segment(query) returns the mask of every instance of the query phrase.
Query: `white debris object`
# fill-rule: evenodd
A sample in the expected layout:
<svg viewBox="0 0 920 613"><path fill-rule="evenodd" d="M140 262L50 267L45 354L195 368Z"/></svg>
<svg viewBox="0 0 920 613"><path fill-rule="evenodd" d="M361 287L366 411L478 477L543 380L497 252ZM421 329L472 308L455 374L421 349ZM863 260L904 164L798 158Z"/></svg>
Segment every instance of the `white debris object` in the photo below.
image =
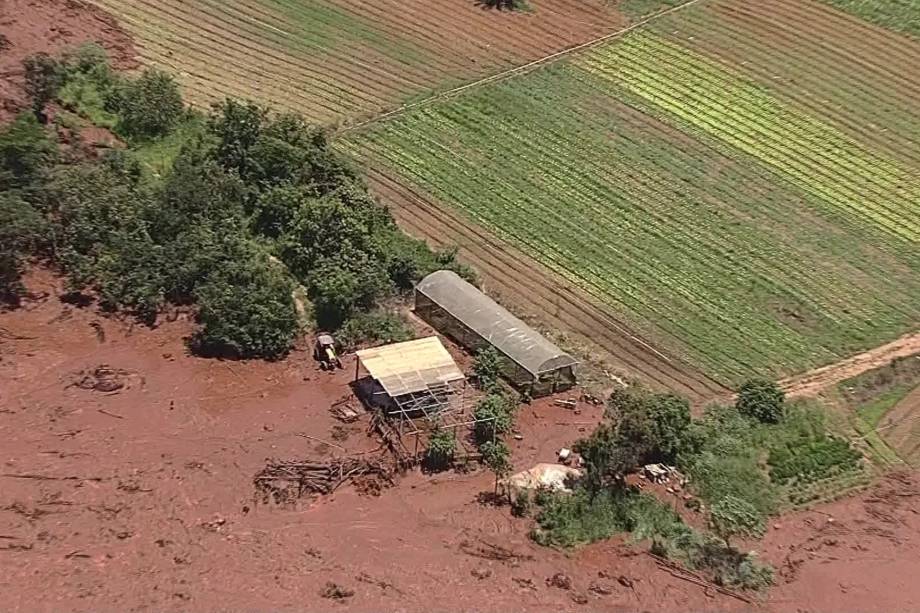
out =
<svg viewBox="0 0 920 613"><path fill-rule="evenodd" d="M558 455L559 460L563 462L567 460L569 458L571 454L571 450L567 448L563 448L559 450Z"/></svg>
<svg viewBox="0 0 920 613"><path fill-rule="evenodd" d="M500 484L505 491L512 494L522 490L528 490L547 489L547 490L567 493L571 492L568 483L582 476L583 472L578 469L559 464L541 463L528 470L513 475L504 480Z"/></svg>

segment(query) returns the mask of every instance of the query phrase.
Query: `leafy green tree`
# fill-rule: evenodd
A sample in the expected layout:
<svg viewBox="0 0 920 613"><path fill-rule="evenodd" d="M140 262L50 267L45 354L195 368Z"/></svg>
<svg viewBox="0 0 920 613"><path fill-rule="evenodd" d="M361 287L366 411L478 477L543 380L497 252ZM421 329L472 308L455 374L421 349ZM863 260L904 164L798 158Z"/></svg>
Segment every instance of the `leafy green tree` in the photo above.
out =
<svg viewBox="0 0 920 613"><path fill-rule="evenodd" d="M725 541L726 547L730 547L729 539L737 536L748 537L760 536L765 532L764 519L754 506L742 499L733 496L727 495L712 506L710 510L710 524L714 531Z"/></svg>
<svg viewBox="0 0 920 613"><path fill-rule="evenodd" d="M219 233L229 236L244 236L246 227L245 203L246 187L238 177L225 171L208 157L206 150L199 148L187 148L174 161L172 170L163 182L158 195L159 206L151 220L151 230L157 242L167 242L186 231L192 226L203 225Z"/></svg>
<svg viewBox="0 0 920 613"><path fill-rule="evenodd" d="M684 445L691 422L690 408L687 400L673 394L654 394L641 390L628 389L614 392L608 402L608 411L618 419L617 432L622 444L638 450L640 462L673 462Z"/></svg>
<svg viewBox="0 0 920 613"><path fill-rule="evenodd" d="M33 111L39 122L44 123L48 120L44 112L47 104L53 100L64 81L64 72L59 62L46 53L40 52L26 58L23 62L25 77L25 91L31 101Z"/></svg>
<svg viewBox="0 0 920 613"><path fill-rule="evenodd" d="M0 191L15 190L22 192L34 192L46 181L49 171L58 158L58 150L57 143L51 139L47 131L39 123L32 114L21 114L10 124L0 130Z"/></svg>
<svg viewBox="0 0 920 613"><path fill-rule="evenodd" d="M137 79L127 79L107 93L107 109L119 115L118 132L132 138L140 139L161 137L171 132L179 122L185 110L178 84L172 76L165 72L148 67Z"/></svg>
<svg viewBox="0 0 920 613"><path fill-rule="evenodd" d="M735 406L740 413L764 423L777 423L783 419L785 407L785 392L774 382L763 379L753 379L744 383L739 389Z"/></svg>
<svg viewBox="0 0 920 613"><path fill-rule="evenodd" d="M634 469L639 463L640 453L636 446L622 439L615 425L608 423L603 423L588 438L578 441L574 446L574 450L580 454L585 467L586 487L594 493L611 483L622 485L621 477Z"/></svg>
<svg viewBox="0 0 920 613"><path fill-rule="evenodd" d="M193 342L193 349L205 355L227 355L235 357L276 359L285 356L292 346L298 330L297 315L292 296L293 285L289 278L254 253L247 259L236 262L226 262L224 268L213 273L195 292L199 309L198 319L202 325Z"/></svg>
<svg viewBox="0 0 920 613"><path fill-rule="evenodd" d="M478 421L475 425L474 434L477 442L481 444L492 441L498 435L509 432L513 424L513 405L506 397L498 393L490 393L478 402L474 410L474 419Z"/></svg>
<svg viewBox="0 0 920 613"><path fill-rule="evenodd" d="M365 311L373 307L377 299L389 291L389 281L380 263L362 254L357 254L349 260L343 257L324 260L309 274L308 293L313 303L316 321L321 328L336 329L359 311Z"/></svg>
<svg viewBox="0 0 920 613"><path fill-rule="evenodd" d="M249 177L251 170L250 151L257 141L261 133L263 123L267 121L268 111L254 102L226 99L225 101L214 106L208 122L209 132L216 138L215 159L225 169L234 170L242 177Z"/></svg>

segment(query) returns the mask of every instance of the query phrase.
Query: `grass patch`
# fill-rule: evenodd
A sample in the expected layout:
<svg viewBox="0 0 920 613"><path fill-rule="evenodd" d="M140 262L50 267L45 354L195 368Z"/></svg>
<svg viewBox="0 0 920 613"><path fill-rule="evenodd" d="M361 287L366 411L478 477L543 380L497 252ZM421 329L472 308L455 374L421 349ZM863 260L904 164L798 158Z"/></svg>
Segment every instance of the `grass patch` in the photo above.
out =
<svg viewBox="0 0 920 613"><path fill-rule="evenodd" d="M157 178L163 177L172 166L183 146L205 135L206 127L204 118L198 113L190 112L176 127L172 132L164 137L135 144L132 147L133 154L140 163L143 170L150 176Z"/></svg>
<svg viewBox="0 0 920 613"><path fill-rule="evenodd" d="M772 584L772 568L758 562L753 554L740 552L714 536L697 531L684 524L675 511L654 497L629 488L604 488L593 494L583 487L577 487L571 495L538 493L536 503L540 508L537 518L537 526L530 536L542 545L566 548L576 547L607 538L619 533L629 533L634 541L651 540L653 554L672 559L692 569L703 572L718 584L746 589L762 589Z"/></svg>
<svg viewBox="0 0 920 613"><path fill-rule="evenodd" d="M680 466L692 477L691 486L701 498L710 505L729 495L748 501L762 514L771 515L786 507L804 504L822 498L838 484L851 486L864 480L865 472L860 453L844 438L833 433L824 409L814 404L799 403L788 406L784 420L776 424L763 424L744 417L731 408L716 407L708 410L706 416L693 426L697 445L695 451L680 456Z"/></svg>
<svg viewBox="0 0 920 613"><path fill-rule="evenodd" d="M625 0L618 5L620 11L632 19L637 20L676 6L683 4L689 0Z"/></svg>
<svg viewBox="0 0 920 613"><path fill-rule="evenodd" d="M823 0L824 2L879 26L911 36L915 38L920 38L920 3L916 0Z"/></svg>
<svg viewBox="0 0 920 613"><path fill-rule="evenodd" d="M97 75L78 73L69 78L66 84L58 91L57 98L60 104L66 109L85 119L93 125L111 130L117 125L118 119L117 115L106 110L103 96Z"/></svg>

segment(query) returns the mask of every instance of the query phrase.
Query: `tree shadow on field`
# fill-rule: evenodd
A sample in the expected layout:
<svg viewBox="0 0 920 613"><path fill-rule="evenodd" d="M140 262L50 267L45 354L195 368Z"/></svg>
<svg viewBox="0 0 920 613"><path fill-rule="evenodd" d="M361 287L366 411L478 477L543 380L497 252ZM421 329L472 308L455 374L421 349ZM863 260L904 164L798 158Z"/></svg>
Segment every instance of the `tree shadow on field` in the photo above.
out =
<svg viewBox="0 0 920 613"><path fill-rule="evenodd" d="M475 0L474 5L483 10L495 10L500 12L507 11L525 11L529 8L524 0Z"/></svg>

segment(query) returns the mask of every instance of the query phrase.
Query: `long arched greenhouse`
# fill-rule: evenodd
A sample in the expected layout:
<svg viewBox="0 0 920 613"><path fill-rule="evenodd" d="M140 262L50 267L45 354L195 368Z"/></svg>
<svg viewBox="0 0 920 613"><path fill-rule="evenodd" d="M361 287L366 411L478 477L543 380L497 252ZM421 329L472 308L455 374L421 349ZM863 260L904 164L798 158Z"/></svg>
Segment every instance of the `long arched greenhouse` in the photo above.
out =
<svg viewBox="0 0 920 613"><path fill-rule="evenodd" d="M436 329L474 352L492 345L499 353L502 375L515 386L535 396L545 395L571 387L575 384L577 361L532 328L452 271L442 270L429 274L417 285L415 295L415 312Z"/></svg>

